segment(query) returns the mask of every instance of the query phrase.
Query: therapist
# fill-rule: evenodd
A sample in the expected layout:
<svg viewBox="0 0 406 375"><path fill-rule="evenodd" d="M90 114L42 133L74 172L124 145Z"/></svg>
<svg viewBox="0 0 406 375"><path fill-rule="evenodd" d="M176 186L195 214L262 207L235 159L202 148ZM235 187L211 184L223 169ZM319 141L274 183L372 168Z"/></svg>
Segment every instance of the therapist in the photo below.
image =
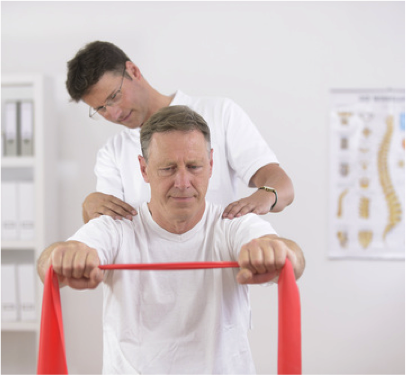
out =
<svg viewBox="0 0 406 375"><path fill-rule="evenodd" d="M125 127L123 131L112 137L98 153L95 169L97 180L96 192L89 195L83 203L83 216L84 222L101 215L109 215L115 218L130 217L136 213L134 207L150 198L149 186L144 183L139 167L133 164L140 152L140 129L150 116L163 107L178 105L186 105L201 115L207 122L211 131L215 162L213 172L207 195L208 200L225 206L223 217L232 218L251 213L262 214L281 211L294 200L294 192L292 182L280 165L276 157L245 112L230 99L207 97L192 97L180 91L168 96L161 94L148 83L139 69L121 49L109 42L96 41L86 45L83 49L79 50L74 58L68 62L67 89L73 101L82 101L89 106L89 116L94 119L100 117ZM237 182L240 178L245 185L257 189L250 196L237 200Z"/></svg>

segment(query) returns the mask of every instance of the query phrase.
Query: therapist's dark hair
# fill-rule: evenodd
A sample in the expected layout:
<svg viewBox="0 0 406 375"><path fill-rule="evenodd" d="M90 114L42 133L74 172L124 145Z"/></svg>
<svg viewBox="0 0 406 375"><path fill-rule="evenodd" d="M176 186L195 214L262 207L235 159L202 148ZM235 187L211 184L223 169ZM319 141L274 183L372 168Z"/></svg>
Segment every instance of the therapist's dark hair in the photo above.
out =
<svg viewBox="0 0 406 375"><path fill-rule="evenodd" d="M140 138L142 154L147 163L148 162L149 148L152 137L154 133L161 133L177 131L188 132L196 130L200 131L203 135L206 141L208 152L210 154L211 146L211 141L210 130L205 120L198 114L186 106L180 105L175 105L162 108L150 117L145 124L141 127Z"/></svg>
<svg viewBox="0 0 406 375"><path fill-rule="evenodd" d="M119 48L112 43L100 41L95 41L88 44L77 52L74 58L67 63L68 69L66 87L68 92L71 97L72 101L79 102L83 96L88 93L92 86L96 84L103 75L107 72L111 72L114 74L121 75L126 62L130 60L126 54Z"/></svg>

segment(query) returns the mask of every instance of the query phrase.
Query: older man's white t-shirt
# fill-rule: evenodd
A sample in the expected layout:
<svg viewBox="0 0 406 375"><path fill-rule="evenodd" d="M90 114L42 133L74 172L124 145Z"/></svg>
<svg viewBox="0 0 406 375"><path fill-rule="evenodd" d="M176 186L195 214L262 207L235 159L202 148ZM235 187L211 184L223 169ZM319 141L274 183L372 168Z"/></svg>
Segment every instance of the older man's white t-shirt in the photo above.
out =
<svg viewBox="0 0 406 375"><path fill-rule="evenodd" d="M248 287L239 285L236 280L237 268L224 269L160 271L106 270L103 286L104 298L103 306L104 314L103 320L104 340L103 373L110 374L147 373L151 374L214 373L242 374L255 373L247 335L250 324L250 308ZM108 216L102 216L83 226L70 240L80 241L97 250L102 264L112 264L226 261L237 261L240 248L252 239L275 233L271 225L253 213L231 220L221 218L223 208L206 202L206 209L200 222L190 231L179 235L168 232L160 227L152 218L146 203L138 208L139 214L131 220L114 220Z"/></svg>

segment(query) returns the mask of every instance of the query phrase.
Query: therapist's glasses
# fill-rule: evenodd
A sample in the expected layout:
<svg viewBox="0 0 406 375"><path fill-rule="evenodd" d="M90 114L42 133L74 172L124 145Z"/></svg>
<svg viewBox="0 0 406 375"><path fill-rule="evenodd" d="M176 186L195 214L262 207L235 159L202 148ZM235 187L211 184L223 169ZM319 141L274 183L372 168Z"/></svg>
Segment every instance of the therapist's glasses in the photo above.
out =
<svg viewBox="0 0 406 375"><path fill-rule="evenodd" d="M96 120L100 117L98 115L104 116L105 115L107 111L107 107L116 105L121 101L122 97L122 91L121 91L124 80L124 76L125 74L126 68L124 67L121 84L117 91L110 96L106 101L104 105L95 108L91 107L89 107L89 117Z"/></svg>

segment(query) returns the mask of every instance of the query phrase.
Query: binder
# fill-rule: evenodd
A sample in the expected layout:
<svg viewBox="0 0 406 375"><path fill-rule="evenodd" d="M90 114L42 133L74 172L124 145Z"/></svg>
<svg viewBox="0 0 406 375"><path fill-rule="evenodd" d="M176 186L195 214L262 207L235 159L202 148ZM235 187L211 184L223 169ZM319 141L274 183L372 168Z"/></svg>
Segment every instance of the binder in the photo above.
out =
<svg viewBox="0 0 406 375"><path fill-rule="evenodd" d="M1 183L1 236L2 240L18 240L18 228L17 205L17 183L15 182L5 181Z"/></svg>
<svg viewBox="0 0 406 375"><path fill-rule="evenodd" d="M31 321L36 320L36 316L35 287L35 270L33 264L17 264L17 290L19 313L20 319L23 321Z"/></svg>
<svg viewBox="0 0 406 375"><path fill-rule="evenodd" d="M5 156L5 133L2 127L1 138L1 144L0 146L1 150L0 152L2 157ZM4 124L4 121L1 123Z"/></svg>
<svg viewBox="0 0 406 375"><path fill-rule="evenodd" d="M34 183L32 181L22 182L17 182L17 201L18 237L21 240L30 240L34 239L35 231L34 208L35 203L34 194Z"/></svg>
<svg viewBox="0 0 406 375"><path fill-rule="evenodd" d="M18 128L18 102L14 101L10 102L5 102L5 115L4 119L5 123L5 130L4 128L5 136L5 156L17 156L18 154L17 136Z"/></svg>
<svg viewBox="0 0 406 375"><path fill-rule="evenodd" d="M20 131L19 144L18 148L22 156L32 156L34 153L34 146L33 148L34 140L33 141L34 133L34 128L33 105L33 101L22 101L19 106L20 118L19 125L20 123Z"/></svg>
<svg viewBox="0 0 406 375"><path fill-rule="evenodd" d="M17 299L16 290L16 266L13 264L2 264L1 267L1 321L8 322L17 321L18 317Z"/></svg>

